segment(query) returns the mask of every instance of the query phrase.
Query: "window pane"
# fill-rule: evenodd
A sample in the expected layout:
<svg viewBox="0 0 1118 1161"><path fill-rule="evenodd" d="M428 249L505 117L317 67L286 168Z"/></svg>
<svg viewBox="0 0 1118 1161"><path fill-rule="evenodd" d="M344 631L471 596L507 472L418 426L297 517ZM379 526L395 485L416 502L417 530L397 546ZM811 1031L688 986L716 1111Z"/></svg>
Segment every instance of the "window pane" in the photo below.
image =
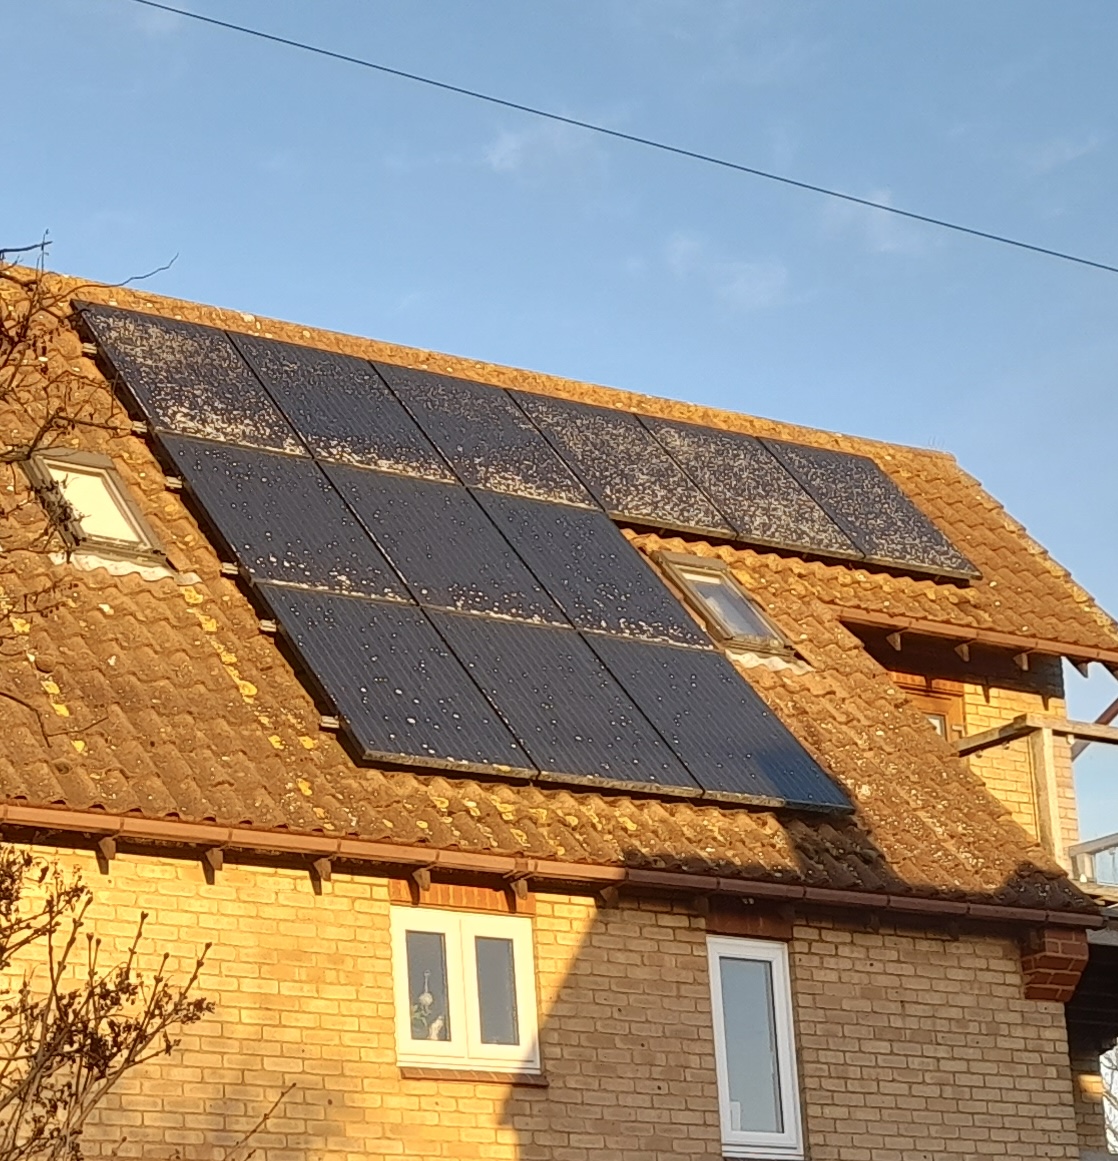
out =
<svg viewBox="0 0 1118 1161"><path fill-rule="evenodd" d="M683 573L693 592L711 611L734 636L774 639L774 633L730 578L718 572L684 569Z"/></svg>
<svg viewBox="0 0 1118 1161"><path fill-rule="evenodd" d="M486 1044L517 1045L519 1041L514 966L514 948L512 939L477 937L475 941L481 1041Z"/></svg>
<svg viewBox="0 0 1118 1161"><path fill-rule="evenodd" d="M408 930L406 936L409 1000L411 1008L411 1033L413 1039L447 1041L451 1038L448 996L445 936L441 933Z"/></svg>
<svg viewBox="0 0 1118 1161"><path fill-rule="evenodd" d="M927 716L928 720L933 726L937 733L944 737L947 737L947 722L946 715L938 713L929 713Z"/></svg>
<svg viewBox="0 0 1118 1161"><path fill-rule="evenodd" d="M784 1126L780 1097L771 964L765 961L720 957L721 986L728 1079L731 1129L735 1131L783 1132Z"/></svg>
<svg viewBox="0 0 1118 1161"><path fill-rule="evenodd" d="M49 465L47 469L71 507L84 536L120 541L131 544L140 544L143 540L121 509L103 474L93 471L83 471L73 468Z"/></svg>

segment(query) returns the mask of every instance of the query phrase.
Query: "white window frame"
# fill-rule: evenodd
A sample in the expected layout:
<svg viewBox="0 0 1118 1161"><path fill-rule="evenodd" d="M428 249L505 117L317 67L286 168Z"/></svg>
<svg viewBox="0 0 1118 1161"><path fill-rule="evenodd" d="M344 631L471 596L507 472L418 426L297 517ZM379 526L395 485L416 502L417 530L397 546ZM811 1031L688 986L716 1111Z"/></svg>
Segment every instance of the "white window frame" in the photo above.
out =
<svg viewBox="0 0 1118 1161"><path fill-rule="evenodd" d="M532 922L529 917L446 910L424 907L392 906L391 927L398 1064L405 1066L449 1068L536 1074L540 1069ZM452 1039L443 1042L412 1039L406 936L408 930L442 934L445 940L448 1004ZM513 941L518 1041L517 1045L497 1045L481 1043L476 964L473 941L479 936Z"/></svg>
<svg viewBox="0 0 1118 1161"><path fill-rule="evenodd" d="M708 935L708 953L723 1155L730 1158L800 1159L804 1157L802 1126L796 1058L788 951L785 944L772 941ZM766 962L770 965L777 1060L777 1073L784 1128L780 1133L737 1130L731 1128L729 1087L721 979L721 960L727 958Z"/></svg>

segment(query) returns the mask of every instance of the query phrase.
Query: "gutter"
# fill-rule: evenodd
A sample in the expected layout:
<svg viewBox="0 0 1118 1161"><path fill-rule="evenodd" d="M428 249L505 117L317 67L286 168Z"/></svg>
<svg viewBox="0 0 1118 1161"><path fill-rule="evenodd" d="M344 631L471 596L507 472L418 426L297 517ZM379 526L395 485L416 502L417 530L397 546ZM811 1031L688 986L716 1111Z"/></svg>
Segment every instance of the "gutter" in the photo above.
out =
<svg viewBox="0 0 1118 1161"><path fill-rule="evenodd" d="M181 821L10 803L0 805L0 827L59 832L141 845L166 844L208 851L236 851L265 856L301 857L409 873L420 871L494 876L507 883L526 880L537 889L560 885L611 894L623 888L698 896L723 895L768 902L875 911L928 918L1094 929L1105 925L1101 914L1051 910L744 880L719 876L588 864L391 844L355 838Z"/></svg>

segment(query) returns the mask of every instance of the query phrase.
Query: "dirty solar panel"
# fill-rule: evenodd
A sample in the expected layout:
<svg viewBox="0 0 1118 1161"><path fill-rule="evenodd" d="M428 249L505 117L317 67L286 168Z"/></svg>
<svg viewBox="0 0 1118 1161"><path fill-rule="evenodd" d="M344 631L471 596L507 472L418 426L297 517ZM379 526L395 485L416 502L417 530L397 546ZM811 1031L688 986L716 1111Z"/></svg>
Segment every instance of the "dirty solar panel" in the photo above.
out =
<svg viewBox="0 0 1118 1161"><path fill-rule="evenodd" d="M647 525L685 529L722 537L733 537L734 530L718 510L647 431L634 414L516 391L510 393L611 516Z"/></svg>
<svg viewBox="0 0 1118 1161"><path fill-rule="evenodd" d="M233 339L314 454L321 458L453 482L452 472L366 360L253 336L234 335Z"/></svg>
<svg viewBox="0 0 1118 1161"><path fill-rule="evenodd" d="M641 422L726 515L746 542L802 549L829 555L862 556L859 550L760 440L746 435L711 428L642 416Z"/></svg>
<svg viewBox="0 0 1118 1161"><path fill-rule="evenodd" d="M440 633L494 705L539 770L546 776L668 787L697 794L697 785L576 631L434 611L430 615Z"/></svg>
<svg viewBox="0 0 1118 1161"><path fill-rule="evenodd" d="M400 366L377 363L373 364L465 484L539 499L593 506L593 500L568 467L503 389Z"/></svg>
<svg viewBox="0 0 1118 1161"><path fill-rule="evenodd" d="M222 330L103 306L80 305L80 312L95 340L138 410L153 429L303 455L307 452L288 423Z"/></svg>
<svg viewBox="0 0 1118 1161"><path fill-rule="evenodd" d="M530 500L478 490L475 495L490 517L574 625L580 628L710 648L709 639L606 515L599 511Z"/></svg>
<svg viewBox="0 0 1118 1161"><path fill-rule="evenodd" d="M873 460L866 457L765 438L765 443L868 559L941 574L971 577L979 575L973 566L930 521Z"/></svg>
<svg viewBox="0 0 1118 1161"><path fill-rule="evenodd" d="M251 578L310 586L334 591L408 601L407 591L379 549L347 508L317 464L308 457L295 457L180 436L162 435L159 441L186 486L222 539Z"/></svg>
<svg viewBox="0 0 1118 1161"><path fill-rule="evenodd" d="M364 758L420 766L443 765L472 769L499 767L507 771L534 774L523 751L419 608L265 584L258 588L289 644L344 722L353 742Z"/></svg>
<svg viewBox="0 0 1118 1161"><path fill-rule="evenodd" d="M468 490L463 487L340 465L323 465L327 475L376 540L421 604L561 624L567 621Z"/></svg>
<svg viewBox="0 0 1118 1161"><path fill-rule="evenodd" d="M686 650L600 635L587 635L586 639L632 699L672 747L699 784L709 793L810 809L845 810L851 805L843 793L721 653Z"/></svg>

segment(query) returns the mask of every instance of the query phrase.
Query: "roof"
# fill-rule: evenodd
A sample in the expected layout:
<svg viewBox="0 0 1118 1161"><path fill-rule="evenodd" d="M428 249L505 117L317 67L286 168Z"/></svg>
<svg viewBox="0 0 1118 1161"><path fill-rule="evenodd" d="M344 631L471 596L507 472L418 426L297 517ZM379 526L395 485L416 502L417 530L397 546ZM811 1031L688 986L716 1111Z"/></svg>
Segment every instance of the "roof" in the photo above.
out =
<svg viewBox="0 0 1118 1161"><path fill-rule="evenodd" d="M318 712L235 581L221 575L219 560L142 440L122 422L81 432L80 446L112 455L179 571L197 574L192 584L101 567L86 571L30 555L20 565L24 587L71 575L75 583L66 606L44 620L13 617L17 655L7 668L8 691L43 714L48 741L22 703L0 700L6 742L0 757L0 793L4 800L368 838L387 843L696 872L844 889L1002 902L1025 907L1085 908L1090 906L934 732L842 622L854 611L1055 641L1072 648L1118 651L1118 628L948 455L825 433L310 329L133 292L81 285L82 298L535 392L867 455L894 477L982 573L967 586L685 538L629 532L636 547L715 555L729 564L814 668L806 674L755 666L743 675L857 802L852 818L827 818L490 781L356 765L319 722ZM107 399L108 389L69 331L56 351Z"/></svg>

